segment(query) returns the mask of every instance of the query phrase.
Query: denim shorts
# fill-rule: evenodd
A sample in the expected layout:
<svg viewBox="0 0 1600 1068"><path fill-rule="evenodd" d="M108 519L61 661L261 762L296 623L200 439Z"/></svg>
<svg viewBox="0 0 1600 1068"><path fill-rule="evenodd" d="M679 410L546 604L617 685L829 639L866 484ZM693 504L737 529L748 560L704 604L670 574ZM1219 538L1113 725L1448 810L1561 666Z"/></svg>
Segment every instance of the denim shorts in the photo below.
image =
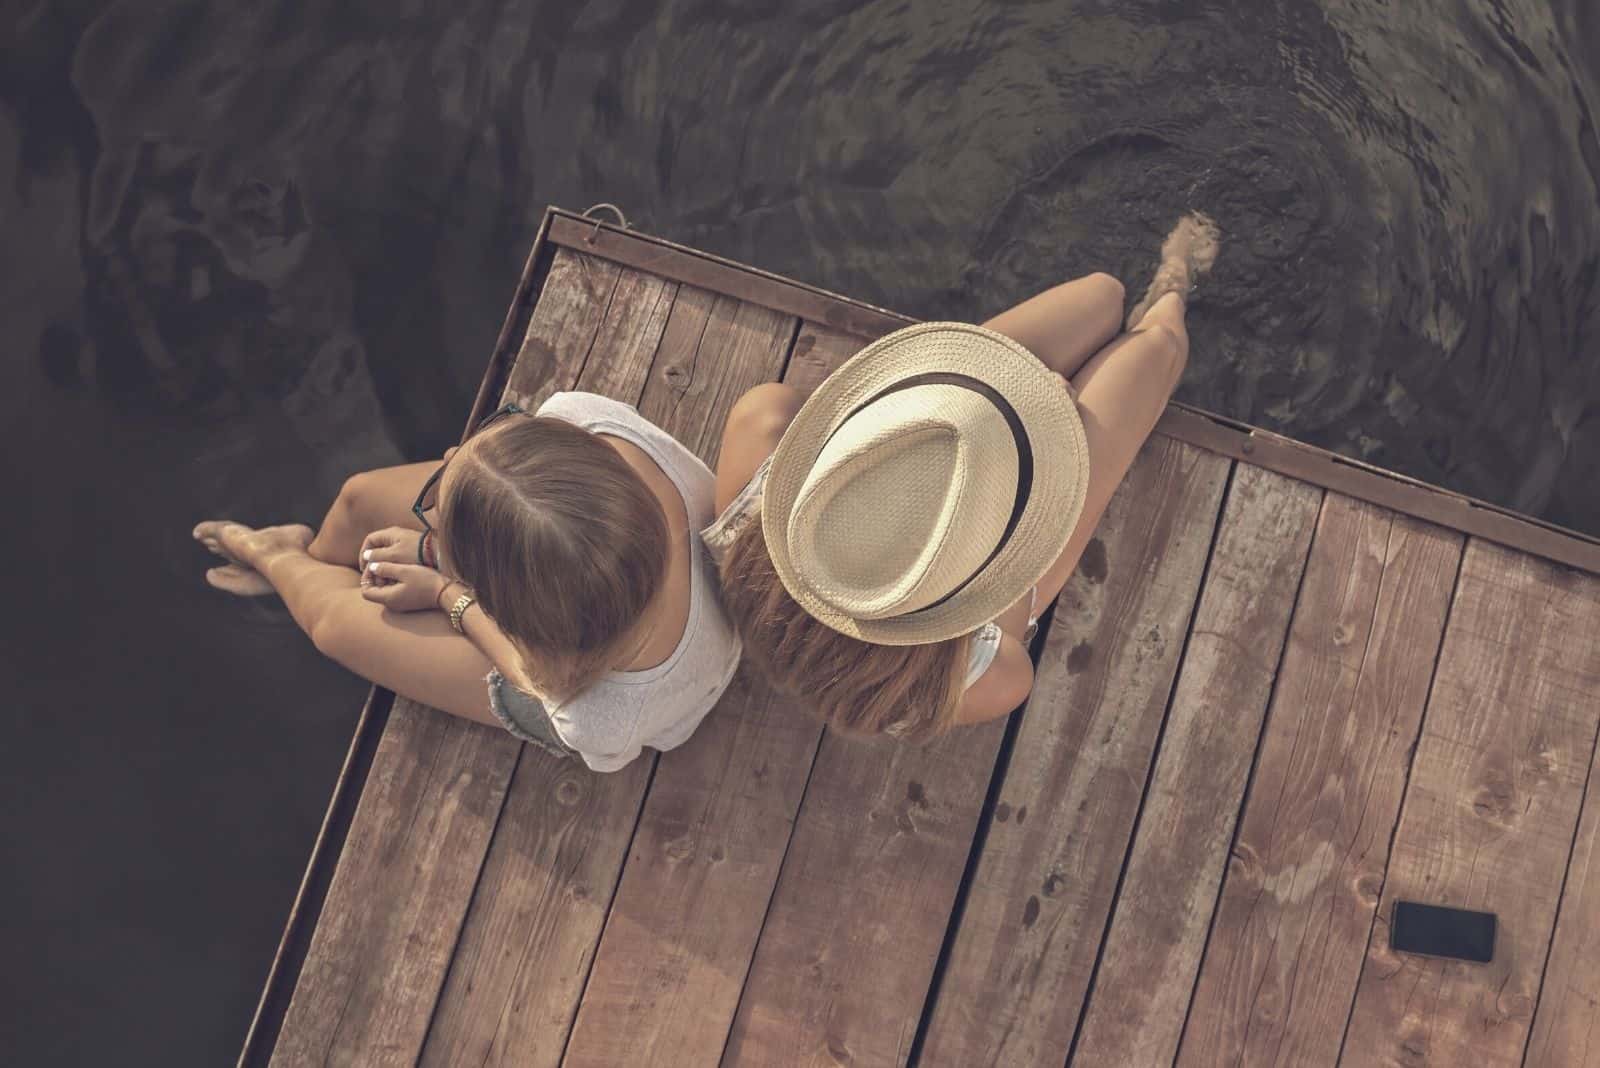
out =
<svg viewBox="0 0 1600 1068"><path fill-rule="evenodd" d="M498 669L492 669L486 678L491 712L512 736L562 758L571 758L577 751L565 744L557 733L542 702L536 696L524 692L506 681Z"/></svg>

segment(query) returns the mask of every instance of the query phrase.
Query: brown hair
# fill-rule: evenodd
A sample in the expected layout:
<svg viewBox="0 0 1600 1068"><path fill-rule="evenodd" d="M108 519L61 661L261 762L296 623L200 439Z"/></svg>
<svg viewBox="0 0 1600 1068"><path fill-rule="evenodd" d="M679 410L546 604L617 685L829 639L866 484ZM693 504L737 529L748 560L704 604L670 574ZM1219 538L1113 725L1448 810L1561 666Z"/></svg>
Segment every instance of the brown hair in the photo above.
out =
<svg viewBox="0 0 1600 1068"><path fill-rule="evenodd" d="M768 553L759 517L752 517L735 537L721 566L723 602L742 640L745 654L779 691L804 703L827 725L848 733L875 734L892 727L904 737L929 737L946 731L954 722L963 693L971 635L925 644L894 647L869 643L835 631L806 612L785 590Z"/></svg>
<svg viewBox="0 0 1600 1068"><path fill-rule="evenodd" d="M483 609L520 649L525 670L543 695L562 701L581 691L636 650L646 635L637 624L664 581L669 543L666 515L652 491L616 450L594 434L561 419L538 416L517 419L471 440L450 461L450 476L439 499L439 530L450 563L459 578L473 588Z"/></svg>

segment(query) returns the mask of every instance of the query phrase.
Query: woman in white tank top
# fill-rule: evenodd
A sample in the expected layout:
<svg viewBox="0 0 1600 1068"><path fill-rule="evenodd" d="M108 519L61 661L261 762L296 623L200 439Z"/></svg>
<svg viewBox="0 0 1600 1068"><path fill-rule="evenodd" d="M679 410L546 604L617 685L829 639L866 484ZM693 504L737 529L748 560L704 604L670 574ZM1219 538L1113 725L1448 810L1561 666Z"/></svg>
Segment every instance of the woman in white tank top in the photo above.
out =
<svg viewBox="0 0 1600 1068"><path fill-rule="evenodd" d="M727 687L739 660L740 644L716 596L715 573L698 532L714 520L714 476L698 458L626 404L591 394L560 392L531 416L512 405L486 419L474 436L439 463L412 464L359 474L348 480L318 531L300 525L254 529L221 519L200 523L194 536L229 562L206 573L212 585L239 595L278 594L321 651L376 684L458 716L502 726L520 738L601 771L618 771L648 746L663 751L684 743Z"/></svg>

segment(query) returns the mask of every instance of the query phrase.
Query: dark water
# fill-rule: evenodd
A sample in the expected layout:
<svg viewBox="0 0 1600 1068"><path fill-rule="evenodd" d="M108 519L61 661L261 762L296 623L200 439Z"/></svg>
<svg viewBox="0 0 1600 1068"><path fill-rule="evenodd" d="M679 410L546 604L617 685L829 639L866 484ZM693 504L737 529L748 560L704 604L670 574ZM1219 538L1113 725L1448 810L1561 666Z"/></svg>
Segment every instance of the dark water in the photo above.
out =
<svg viewBox="0 0 1600 1068"><path fill-rule="evenodd" d="M0 529L8 586L4 665L0 1043L9 1064L224 1064L236 1050L365 688L318 657L276 604L232 602L206 588L188 528L203 515L315 522L344 477L359 469L438 453L458 432L543 205L619 201L642 228L922 316L981 317L1057 279L1105 268L1142 287L1161 236L1182 208L1205 208L1224 227L1224 253L1195 306L1186 400L1592 532L1600 532L1600 307L1595 278L1600 246L1600 8L1586 0L898 2L370 3L10 3L0 25L0 149L8 521Z"/></svg>

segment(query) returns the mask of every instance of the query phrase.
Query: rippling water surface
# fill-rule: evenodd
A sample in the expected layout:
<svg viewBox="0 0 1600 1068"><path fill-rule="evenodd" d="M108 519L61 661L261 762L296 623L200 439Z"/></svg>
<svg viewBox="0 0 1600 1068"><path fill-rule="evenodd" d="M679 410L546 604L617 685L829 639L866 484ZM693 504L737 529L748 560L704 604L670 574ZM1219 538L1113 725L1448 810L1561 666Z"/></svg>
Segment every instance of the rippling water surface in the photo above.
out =
<svg viewBox="0 0 1600 1068"><path fill-rule="evenodd" d="M3 845L24 861L0 913L42 918L5 938L40 970L5 1002L35 1063L217 1063L236 1048L364 688L317 657L275 604L230 602L206 588L187 530L202 515L313 521L351 471L438 453L458 432L543 205L619 201L640 228L922 316L979 318L1055 280L1102 268L1141 288L1162 234L1184 208L1210 211L1226 233L1222 258L1196 300L1185 400L1590 532L1600 532L1600 136L1600 9L1582 0L900 2L354 3L14 5L0 31L0 186L8 388L1 392L14 513L0 548L44 586L28 626L12 619L0 658L15 679L0 767L17 788Z"/></svg>

